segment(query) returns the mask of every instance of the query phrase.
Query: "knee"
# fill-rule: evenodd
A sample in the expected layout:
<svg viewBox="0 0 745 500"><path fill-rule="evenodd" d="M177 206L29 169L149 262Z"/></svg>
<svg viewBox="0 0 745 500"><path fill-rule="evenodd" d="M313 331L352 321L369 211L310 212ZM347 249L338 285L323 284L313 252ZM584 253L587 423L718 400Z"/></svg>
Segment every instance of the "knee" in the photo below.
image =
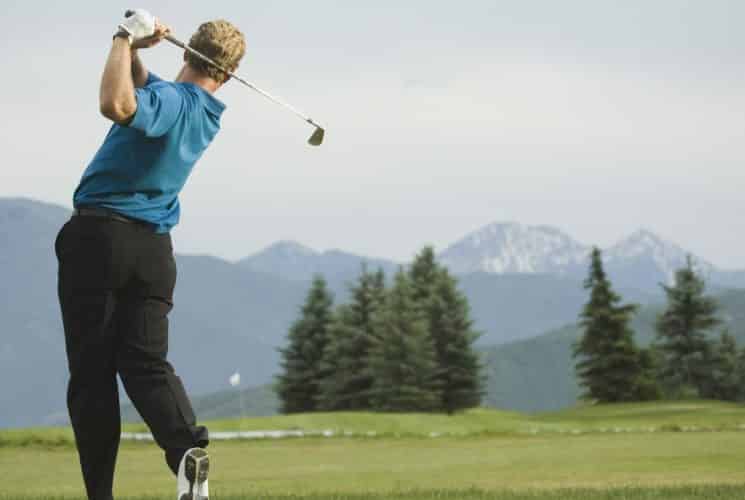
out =
<svg viewBox="0 0 745 500"><path fill-rule="evenodd" d="M148 380L172 377L175 371L169 362L161 358L141 359L133 359L123 358L118 360L117 365L117 371L125 384L131 380Z"/></svg>

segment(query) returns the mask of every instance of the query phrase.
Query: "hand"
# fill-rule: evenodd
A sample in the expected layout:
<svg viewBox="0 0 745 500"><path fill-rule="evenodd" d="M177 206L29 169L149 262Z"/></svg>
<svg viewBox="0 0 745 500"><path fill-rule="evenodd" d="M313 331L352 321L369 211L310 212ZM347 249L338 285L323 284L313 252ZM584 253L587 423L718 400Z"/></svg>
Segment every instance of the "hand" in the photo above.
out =
<svg viewBox="0 0 745 500"><path fill-rule="evenodd" d="M160 23L156 18L154 32L151 36L132 41L131 48L135 50L153 47L162 41L171 31L169 27Z"/></svg>
<svg viewBox="0 0 745 500"><path fill-rule="evenodd" d="M129 36L130 44L145 38L152 37L155 32L155 28L156 20L154 16L148 12L142 9L128 10L125 14L125 20L119 26L120 31L126 32Z"/></svg>

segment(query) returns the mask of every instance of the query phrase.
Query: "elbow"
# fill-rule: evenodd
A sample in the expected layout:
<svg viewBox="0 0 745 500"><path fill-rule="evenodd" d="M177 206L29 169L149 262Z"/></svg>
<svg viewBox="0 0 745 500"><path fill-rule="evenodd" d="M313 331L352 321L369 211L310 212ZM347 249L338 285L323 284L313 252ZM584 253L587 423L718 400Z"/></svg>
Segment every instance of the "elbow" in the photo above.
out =
<svg viewBox="0 0 745 500"><path fill-rule="evenodd" d="M103 116L117 123L127 123L135 113L136 109L136 102L120 102L112 100L105 100L100 102L100 111Z"/></svg>

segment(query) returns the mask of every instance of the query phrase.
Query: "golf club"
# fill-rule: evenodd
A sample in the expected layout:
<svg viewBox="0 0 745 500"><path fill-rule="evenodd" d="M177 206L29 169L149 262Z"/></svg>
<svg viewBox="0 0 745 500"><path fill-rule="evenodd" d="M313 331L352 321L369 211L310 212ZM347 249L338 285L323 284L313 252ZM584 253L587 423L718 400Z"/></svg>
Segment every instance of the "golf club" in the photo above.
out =
<svg viewBox="0 0 745 500"><path fill-rule="evenodd" d="M318 146L323 142L325 133L324 129L310 118L305 116L293 107L233 73L222 67L212 60L181 41L172 36L168 35L165 39L177 46L183 49L223 72L268 99L286 108L305 121L315 127L315 130L307 142L311 145Z"/></svg>

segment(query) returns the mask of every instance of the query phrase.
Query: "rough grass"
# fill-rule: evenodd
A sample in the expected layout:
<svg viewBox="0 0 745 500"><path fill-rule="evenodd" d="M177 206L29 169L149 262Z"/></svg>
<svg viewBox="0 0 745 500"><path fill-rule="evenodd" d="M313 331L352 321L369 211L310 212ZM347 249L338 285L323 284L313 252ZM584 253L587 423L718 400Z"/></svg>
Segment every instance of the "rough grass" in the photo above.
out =
<svg viewBox="0 0 745 500"><path fill-rule="evenodd" d="M586 406L558 412L532 415L488 409L478 409L453 416L437 414L324 413L209 421L207 425L212 431L286 430L321 431L330 430L339 435L350 434L362 437L388 438L493 436L556 433L560 434L676 432L681 431L745 431L745 405L703 401ZM69 428L25 429L0 430L0 447L40 446L45 447L73 447L73 436ZM131 424L123 426L126 432L148 432L145 424Z"/></svg>

